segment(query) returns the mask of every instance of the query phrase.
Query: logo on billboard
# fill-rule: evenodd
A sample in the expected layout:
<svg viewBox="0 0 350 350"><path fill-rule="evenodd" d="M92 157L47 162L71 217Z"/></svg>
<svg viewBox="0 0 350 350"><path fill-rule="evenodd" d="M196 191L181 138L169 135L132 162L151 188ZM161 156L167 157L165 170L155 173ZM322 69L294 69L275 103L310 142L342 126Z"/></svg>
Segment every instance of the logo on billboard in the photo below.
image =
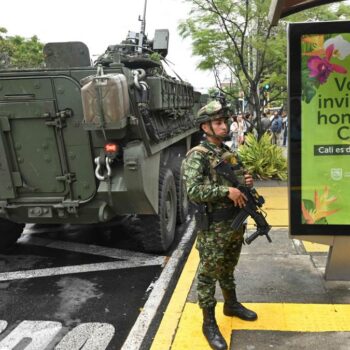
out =
<svg viewBox="0 0 350 350"><path fill-rule="evenodd" d="M340 180L344 177L343 176L342 168L331 168L331 178L336 181Z"/></svg>

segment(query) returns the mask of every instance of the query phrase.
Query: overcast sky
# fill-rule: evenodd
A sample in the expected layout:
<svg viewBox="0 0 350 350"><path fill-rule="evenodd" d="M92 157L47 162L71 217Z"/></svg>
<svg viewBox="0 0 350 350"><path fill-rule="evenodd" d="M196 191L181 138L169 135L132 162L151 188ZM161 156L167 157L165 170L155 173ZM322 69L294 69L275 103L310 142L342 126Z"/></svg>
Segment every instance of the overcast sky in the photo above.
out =
<svg viewBox="0 0 350 350"><path fill-rule="evenodd" d="M0 16L0 27L5 27L8 31L7 35L19 35L25 37L38 36L40 41L45 43L59 41L81 41L88 45L93 60L99 54L103 53L108 45L118 43L125 38L129 30L136 32L140 31L140 24L138 16L143 14L144 0L105 0L101 1L83 0L8 0L1 1ZM175 64L174 69L181 78L188 81L197 88L207 88L215 85L213 75L196 70L197 57L191 57L191 45L190 40L182 40L178 34L177 27L180 20L188 17L189 5L180 0L148 0L146 19L146 32L149 38L153 39L155 29L170 29L170 37L169 52L167 58Z"/></svg>

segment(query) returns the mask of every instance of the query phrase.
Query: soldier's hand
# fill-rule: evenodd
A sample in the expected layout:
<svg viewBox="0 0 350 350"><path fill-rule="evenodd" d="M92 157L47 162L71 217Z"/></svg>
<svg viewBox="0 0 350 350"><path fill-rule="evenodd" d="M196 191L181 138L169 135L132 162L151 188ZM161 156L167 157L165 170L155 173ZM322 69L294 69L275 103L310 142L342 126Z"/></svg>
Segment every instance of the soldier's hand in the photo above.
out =
<svg viewBox="0 0 350 350"><path fill-rule="evenodd" d="M247 198L244 193L242 193L239 189L232 187L228 187L229 191L228 198L232 200L234 202L235 206L242 208L246 205Z"/></svg>
<svg viewBox="0 0 350 350"><path fill-rule="evenodd" d="M248 173L244 175L245 183L245 185L249 187L253 187L253 177L249 174Z"/></svg>

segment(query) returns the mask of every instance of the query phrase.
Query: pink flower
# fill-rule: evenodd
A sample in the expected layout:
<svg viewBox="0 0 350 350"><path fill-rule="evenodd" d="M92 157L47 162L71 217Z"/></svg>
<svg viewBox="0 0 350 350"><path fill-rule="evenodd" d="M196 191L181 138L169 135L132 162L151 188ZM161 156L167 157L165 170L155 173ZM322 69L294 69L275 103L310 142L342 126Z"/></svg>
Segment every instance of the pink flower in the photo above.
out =
<svg viewBox="0 0 350 350"><path fill-rule="evenodd" d="M326 57L322 58L318 56L314 56L309 59L307 64L310 71L310 77L316 77L319 81L321 85L326 82L329 76L333 71L338 73L345 74L347 73L347 69L339 65L330 63L331 58L334 50L334 44L330 44L326 49Z"/></svg>

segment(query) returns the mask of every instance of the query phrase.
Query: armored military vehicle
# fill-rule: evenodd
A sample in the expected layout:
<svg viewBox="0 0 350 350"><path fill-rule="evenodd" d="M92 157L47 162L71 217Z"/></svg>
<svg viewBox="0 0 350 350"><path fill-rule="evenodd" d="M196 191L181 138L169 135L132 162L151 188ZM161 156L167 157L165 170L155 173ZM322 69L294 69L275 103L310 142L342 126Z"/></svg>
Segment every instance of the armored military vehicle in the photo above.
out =
<svg viewBox="0 0 350 350"><path fill-rule="evenodd" d="M161 61L167 56L169 36L169 30L156 30L153 41L147 39L143 24L140 33L129 32L126 39L120 45L111 45L92 65L88 48L82 42L50 43L44 47L45 67L40 69L12 70L0 71L0 249L4 249L14 244L19 237L26 223L58 224L62 223L83 224L108 222L124 215L135 214L141 218L143 228L142 239L144 250L151 252L165 252L172 243L176 223L185 221L188 207L180 172L182 160L190 147L192 138L195 133L194 116L199 107L200 95L190 84L170 76L165 71Z"/></svg>

